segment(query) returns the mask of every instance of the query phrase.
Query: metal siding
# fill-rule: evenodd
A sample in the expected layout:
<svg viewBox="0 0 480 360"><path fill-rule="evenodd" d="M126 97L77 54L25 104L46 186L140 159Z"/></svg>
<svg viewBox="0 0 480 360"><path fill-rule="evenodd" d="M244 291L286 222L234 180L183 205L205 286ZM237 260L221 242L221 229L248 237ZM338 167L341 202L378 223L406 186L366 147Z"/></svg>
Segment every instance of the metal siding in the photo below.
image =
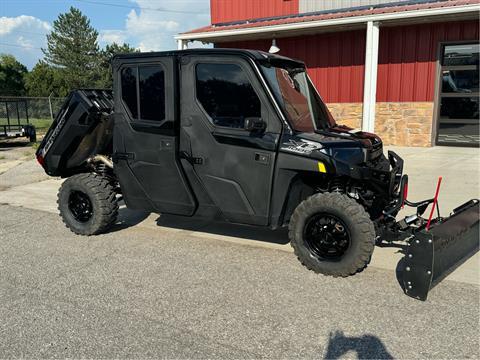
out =
<svg viewBox="0 0 480 360"><path fill-rule="evenodd" d="M303 60L308 68L308 72L320 94L325 101L330 103L345 102L363 102L363 89L365 46L365 30L353 31L277 39L277 44L281 50L279 54L290 57ZM221 47L255 49L267 51L271 44L271 40L256 40L217 44Z"/></svg>
<svg viewBox="0 0 480 360"><path fill-rule="evenodd" d="M436 65L439 42L448 41L479 40L478 21L466 21L462 22L436 23L397 27L380 27L377 96L377 102L412 102L433 101L436 72ZM277 39L277 44L281 49L280 54L305 61L312 79L319 92L327 103L357 103L363 101L363 90L365 47L365 30L353 31ZM268 51L272 40L258 40L229 43L220 43L220 47L232 47L254 49Z"/></svg>
<svg viewBox="0 0 480 360"><path fill-rule="evenodd" d="M377 97L377 102L396 102L433 101L434 97L435 75L438 47L440 42L469 40L478 41L479 37L478 21L465 21L464 22L436 23L397 27L385 27L380 29L380 40Z"/></svg>
<svg viewBox="0 0 480 360"><path fill-rule="evenodd" d="M294 14L298 14L299 0L211 0L211 23L213 24L251 19L256 18Z"/></svg>
<svg viewBox="0 0 480 360"><path fill-rule="evenodd" d="M407 0L325 0L321 1L317 0L299 0L299 12L304 13L336 9L341 9L345 8L362 6L373 5L403 1L409 1Z"/></svg>

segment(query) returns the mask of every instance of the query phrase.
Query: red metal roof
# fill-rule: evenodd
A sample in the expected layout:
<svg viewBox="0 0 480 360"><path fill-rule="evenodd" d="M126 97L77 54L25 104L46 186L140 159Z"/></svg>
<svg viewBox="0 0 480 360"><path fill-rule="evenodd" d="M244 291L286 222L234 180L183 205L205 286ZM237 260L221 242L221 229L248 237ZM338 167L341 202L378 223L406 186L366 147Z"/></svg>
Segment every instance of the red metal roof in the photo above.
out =
<svg viewBox="0 0 480 360"><path fill-rule="evenodd" d="M469 5L480 4L480 0L448 0L444 1L434 1L425 3L421 3L401 5L395 4L395 5L376 8L374 7L367 9L348 10L341 12L336 12L317 14L300 14L289 17L284 17L277 19L252 19L254 22L245 21L232 24L221 24L211 25L189 31L183 34L189 34L211 32L229 30L253 28L306 22L313 21L329 20L343 18L360 16L384 14L431 9Z"/></svg>

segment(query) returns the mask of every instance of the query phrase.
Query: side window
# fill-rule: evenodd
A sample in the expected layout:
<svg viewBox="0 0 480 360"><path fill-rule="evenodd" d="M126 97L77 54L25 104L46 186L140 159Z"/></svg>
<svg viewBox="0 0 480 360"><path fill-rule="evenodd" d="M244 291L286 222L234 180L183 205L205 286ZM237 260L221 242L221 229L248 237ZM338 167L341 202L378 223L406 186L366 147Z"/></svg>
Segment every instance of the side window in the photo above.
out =
<svg viewBox="0 0 480 360"><path fill-rule="evenodd" d="M127 67L122 69L121 74L121 80L122 98L124 102L131 114L132 118L138 119L137 96L136 92L137 78L137 67Z"/></svg>
<svg viewBox="0 0 480 360"><path fill-rule="evenodd" d="M158 66L141 66L139 69L139 81L140 103L140 119L145 120L149 120L160 121L165 119L165 78L163 69Z"/></svg>
<svg viewBox="0 0 480 360"><path fill-rule="evenodd" d="M219 126L235 128L243 128L246 117L261 117L261 103L250 82L245 72L240 66L233 64L211 64L198 64L196 67L196 95L198 100L212 120L215 125Z"/></svg>
<svg viewBox="0 0 480 360"><path fill-rule="evenodd" d="M126 67L121 70L121 83L122 99L129 111L133 120L152 121L156 121L160 122L166 118L165 72L161 66L157 65L145 65L143 66L136 66ZM165 124L165 127L173 124Z"/></svg>

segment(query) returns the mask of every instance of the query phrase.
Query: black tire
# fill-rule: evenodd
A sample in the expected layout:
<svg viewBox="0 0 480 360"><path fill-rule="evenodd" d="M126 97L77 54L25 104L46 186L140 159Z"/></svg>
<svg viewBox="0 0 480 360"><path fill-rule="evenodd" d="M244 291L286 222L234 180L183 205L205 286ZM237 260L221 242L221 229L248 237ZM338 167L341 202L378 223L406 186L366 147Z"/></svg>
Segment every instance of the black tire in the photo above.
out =
<svg viewBox="0 0 480 360"><path fill-rule="evenodd" d="M118 213L118 204L114 188L106 178L94 173L85 173L72 176L64 181L59 190L57 203L61 218L67 227L73 232L80 235L95 235L107 231L116 221Z"/></svg>
<svg viewBox="0 0 480 360"><path fill-rule="evenodd" d="M36 132L36 128L32 125L26 125L24 128L25 133L24 133L26 137L28 137L30 143L34 143L37 141Z"/></svg>
<svg viewBox="0 0 480 360"><path fill-rule="evenodd" d="M37 140L36 134L36 130L34 127L29 135L29 142L31 143L35 143Z"/></svg>
<svg viewBox="0 0 480 360"><path fill-rule="evenodd" d="M346 277L354 274L362 270L368 265L375 246L375 232L374 225L364 208L354 200L346 195L338 193L320 193L311 196L299 204L292 215L289 225L289 236L291 245L296 255L302 264L314 272L336 277ZM327 228L323 224L336 226L346 234L341 240L343 245L331 256L329 251L323 256L319 255L320 251L316 245L319 241L324 250L326 235L328 241L336 241L336 238L323 233L324 229L315 228L313 232L305 232L313 221L321 221L312 226ZM331 242L326 246L330 250ZM326 231L329 235L333 233ZM313 244L311 239L317 243ZM348 241L348 246L344 244Z"/></svg>

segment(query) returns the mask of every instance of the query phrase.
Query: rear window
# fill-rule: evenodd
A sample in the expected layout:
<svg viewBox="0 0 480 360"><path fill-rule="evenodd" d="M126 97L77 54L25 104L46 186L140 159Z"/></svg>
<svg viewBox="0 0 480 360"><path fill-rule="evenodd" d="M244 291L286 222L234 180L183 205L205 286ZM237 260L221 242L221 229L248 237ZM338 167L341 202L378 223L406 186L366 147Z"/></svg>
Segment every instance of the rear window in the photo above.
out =
<svg viewBox="0 0 480 360"><path fill-rule="evenodd" d="M121 72L121 83L122 99L130 114L132 120L151 121L160 121L165 120L165 73L162 66L158 65L147 65L143 66L124 67Z"/></svg>

